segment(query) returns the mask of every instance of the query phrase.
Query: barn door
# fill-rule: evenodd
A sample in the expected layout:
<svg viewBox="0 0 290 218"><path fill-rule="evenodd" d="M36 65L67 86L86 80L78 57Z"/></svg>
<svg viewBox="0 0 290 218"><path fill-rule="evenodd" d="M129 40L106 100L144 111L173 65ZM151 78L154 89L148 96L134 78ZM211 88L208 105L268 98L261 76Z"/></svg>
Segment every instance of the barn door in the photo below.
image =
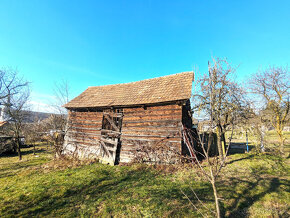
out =
<svg viewBox="0 0 290 218"><path fill-rule="evenodd" d="M103 115L102 126L100 144L101 142L101 151L102 161L108 163L112 165L114 165L116 158L117 149L121 133L122 119L123 115L122 113L110 112L104 112Z"/></svg>

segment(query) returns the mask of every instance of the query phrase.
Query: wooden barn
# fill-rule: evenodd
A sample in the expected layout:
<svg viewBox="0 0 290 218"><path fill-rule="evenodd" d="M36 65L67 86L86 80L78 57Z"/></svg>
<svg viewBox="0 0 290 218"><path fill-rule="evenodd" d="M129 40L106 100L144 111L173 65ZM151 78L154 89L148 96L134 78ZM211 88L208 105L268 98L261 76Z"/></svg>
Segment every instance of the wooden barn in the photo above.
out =
<svg viewBox="0 0 290 218"><path fill-rule="evenodd" d="M137 159L150 162L161 162L174 163L177 159L177 155L189 153L183 142L181 130L184 126L188 128L192 128L192 122L190 108L190 101L194 72L185 72L177 74L134 82L130 83L90 87L78 96L63 106L68 109L68 120L67 131L63 150L65 155L73 155L79 158L96 158L103 162L112 164L121 163L127 163Z"/></svg>

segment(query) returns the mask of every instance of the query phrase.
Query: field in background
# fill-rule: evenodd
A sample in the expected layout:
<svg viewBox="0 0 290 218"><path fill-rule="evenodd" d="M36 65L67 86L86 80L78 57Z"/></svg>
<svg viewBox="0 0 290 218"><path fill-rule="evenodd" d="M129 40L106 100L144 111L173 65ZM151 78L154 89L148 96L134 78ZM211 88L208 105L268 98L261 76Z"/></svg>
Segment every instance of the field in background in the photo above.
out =
<svg viewBox="0 0 290 218"><path fill-rule="evenodd" d="M231 153L244 153L246 150L246 133L245 131L241 132L240 130L236 130L233 132L233 136L231 146ZM279 139L277 133L273 130L266 132L264 138L264 146L266 150L275 150L275 149L279 150ZM250 133L248 133L248 142L249 148L250 150L255 149L259 149L260 144L260 140L256 137ZM285 139L285 150L289 152L290 150L290 132L283 132ZM227 139L229 139L231 135L231 131L227 131L226 134Z"/></svg>
<svg viewBox="0 0 290 218"><path fill-rule="evenodd" d="M204 181L198 176L197 172L190 167L160 166L133 165L129 166L109 166L96 163L80 166L67 162L53 162L51 150L45 146L39 146L35 156L32 148L24 149L23 161L19 162L17 156L0 157L0 217L19 216L28 217L37 215L50 217L61 216L65 217L80 216L109 216L122 217L131 216L135 217L148 216L160 216L164 217L173 216L201 217L201 213L206 214L207 209L197 200L191 188L196 192L200 199L209 209L214 210L214 203L210 184ZM276 217L280 216L284 217L289 216L289 165L285 160L269 154L257 155L251 153L247 154L235 154L229 156L228 163L218 184L218 190L222 199L221 204L224 215L231 217L242 217L248 215L252 217L272 216ZM181 190L190 198L191 202L182 194ZM195 205L200 212L193 207L191 203ZM67 164L70 168L65 169Z"/></svg>

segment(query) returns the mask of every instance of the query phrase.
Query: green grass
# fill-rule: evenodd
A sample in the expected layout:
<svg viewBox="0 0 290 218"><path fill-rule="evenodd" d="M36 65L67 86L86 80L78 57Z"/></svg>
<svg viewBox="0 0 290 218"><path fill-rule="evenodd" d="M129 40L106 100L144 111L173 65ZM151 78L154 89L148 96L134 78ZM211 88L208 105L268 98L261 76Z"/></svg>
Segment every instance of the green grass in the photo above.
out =
<svg viewBox="0 0 290 218"><path fill-rule="evenodd" d="M266 151L276 152L280 152L280 143L279 138L275 130L270 130L272 131L267 131L264 136L264 147ZM231 150L235 152L233 153L244 153L246 149L246 134L245 132L241 132L238 130L234 131L234 132L231 144L231 145L236 148ZM260 139L259 139L250 133L248 133L248 140L249 150L254 149L258 151L260 150ZM290 153L290 132L288 132L284 131L283 134L285 138L284 145L284 151L286 155ZM226 138L229 139L231 135L231 131L227 131L226 134ZM237 148L238 145L241 148ZM228 139L227 144L229 141Z"/></svg>
<svg viewBox="0 0 290 218"><path fill-rule="evenodd" d="M52 160L52 153L44 147L39 147L36 155L32 154L32 149L24 149L23 161L18 161L16 156L0 157L0 217L13 217L17 216L28 217L35 216L60 217L88 217L92 216L119 217L201 217L200 213L195 209L181 191L185 193L202 213L207 213L206 209L195 198L191 188L196 192L200 199L209 209L214 210L214 203L210 184L200 178L192 168L180 168L173 170L172 167L157 167L140 165L122 166L109 166L96 163L65 169L58 169ZM218 190L222 199L221 204L224 215L232 217L242 217L248 215L252 217L282 216L286 217L289 210L289 170L286 160L270 155L258 155L250 154L237 154L229 156L228 164L222 173L218 183Z"/></svg>

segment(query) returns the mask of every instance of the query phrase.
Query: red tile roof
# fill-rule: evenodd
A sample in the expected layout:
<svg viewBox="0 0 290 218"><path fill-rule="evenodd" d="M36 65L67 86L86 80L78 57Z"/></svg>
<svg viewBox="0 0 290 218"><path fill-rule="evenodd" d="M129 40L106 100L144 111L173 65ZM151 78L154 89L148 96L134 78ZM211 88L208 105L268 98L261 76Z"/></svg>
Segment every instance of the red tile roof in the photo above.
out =
<svg viewBox="0 0 290 218"><path fill-rule="evenodd" d="M185 72L161 77L134 82L122 84L109 85L101 86L90 87L78 96L63 106L66 108L78 108L99 107L118 106L141 105L158 103L189 99L191 97L191 93L193 77L194 76L193 72Z"/></svg>

